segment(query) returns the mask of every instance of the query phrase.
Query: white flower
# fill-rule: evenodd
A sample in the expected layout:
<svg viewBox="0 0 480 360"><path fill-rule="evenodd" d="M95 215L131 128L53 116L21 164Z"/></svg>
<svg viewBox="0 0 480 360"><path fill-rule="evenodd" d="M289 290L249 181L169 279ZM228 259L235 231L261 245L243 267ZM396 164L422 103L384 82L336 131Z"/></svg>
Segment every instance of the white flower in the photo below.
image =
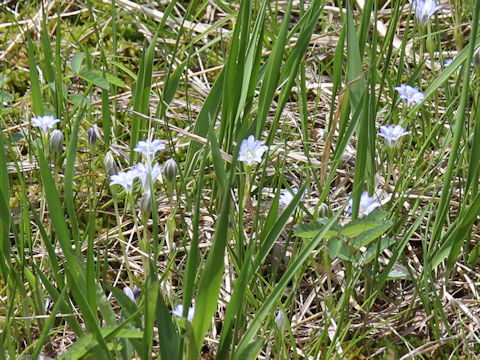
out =
<svg viewBox="0 0 480 360"><path fill-rule="evenodd" d="M405 130L401 125L388 125L386 126L380 126L380 131L378 135L384 138L387 142L388 146L392 147L396 145L398 141L401 137L409 134L411 132Z"/></svg>
<svg viewBox="0 0 480 360"><path fill-rule="evenodd" d="M171 311L172 314L180 318L184 317L183 316L183 304L178 304L175 309ZM187 320L191 322L192 322L194 315L195 311L195 307L193 306L188 308Z"/></svg>
<svg viewBox="0 0 480 360"><path fill-rule="evenodd" d="M136 176L138 176L141 182L144 192L150 192L150 176L154 184L156 179L161 175L162 171L161 167L156 162L150 169L150 166L141 163L137 163L134 169L136 170Z"/></svg>
<svg viewBox="0 0 480 360"><path fill-rule="evenodd" d="M423 26L427 24L431 16L436 12L442 8L442 6L437 4L436 0L409 0L416 13L416 17L419 23Z"/></svg>
<svg viewBox="0 0 480 360"><path fill-rule="evenodd" d="M155 156L156 152L165 149L165 146L161 140L155 139L151 140L139 141L134 149L134 151L142 153L145 157L148 164L151 164Z"/></svg>
<svg viewBox="0 0 480 360"><path fill-rule="evenodd" d="M264 145L259 141L254 139L256 138L252 134L247 139L243 140L240 147L238 160L244 162L250 166L256 162L261 163L264 152L268 150L268 147Z"/></svg>
<svg viewBox="0 0 480 360"><path fill-rule="evenodd" d="M137 300L135 298L134 290L131 289L127 286L126 285L123 289L123 293L128 296L129 299L133 301L132 302L136 304L137 302Z"/></svg>
<svg viewBox="0 0 480 360"><path fill-rule="evenodd" d="M298 188L296 187L292 187L291 191L287 189L284 189L281 194L279 198L279 203L285 205L283 206L288 206L298 192ZM302 199L303 199L306 193L306 191L305 189L303 196L302 194Z"/></svg>
<svg viewBox="0 0 480 360"><path fill-rule="evenodd" d="M373 211L378 207L381 206L380 202L376 201L373 200L373 197L370 197L367 191L364 191L361 195L360 201L359 212L359 217L367 216L369 214ZM353 199L349 197L348 203L349 207L348 209L348 213L351 213L353 208Z"/></svg>
<svg viewBox="0 0 480 360"><path fill-rule="evenodd" d="M286 321L284 313L281 309L279 309L275 317L275 322L277 326L280 331L283 331L286 325Z"/></svg>
<svg viewBox="0 0 480 360"><path fill-rule="evenodd" d="M402 84L402 85L394 88L400 93L400 98L404 100L408 106L412 106L416 104L420 104L424 101L425 95L415 87L413 87L409 85Z"/></svg>
<svg viewBox="0 0 480 360"><path fill-rule="evenodd" d="M117 184L123 186L126 192L128 193L132 192L133 188L133 183L135 179L138 175L137 176L137 171L135 168L125 172L121 172L115 175L113 175L109 178L111 179L110 186Z"/></svg>
<svg viewBox="0 0 480 360"><path fill-rule="evenodd" d="M31 125L35 127L39 127L41 133L45 134L49 132L55 125L57 123L61 121L58 119L55 119L53 116L47 115L45 116L41 116L33 117L31 120Z"/></svg>

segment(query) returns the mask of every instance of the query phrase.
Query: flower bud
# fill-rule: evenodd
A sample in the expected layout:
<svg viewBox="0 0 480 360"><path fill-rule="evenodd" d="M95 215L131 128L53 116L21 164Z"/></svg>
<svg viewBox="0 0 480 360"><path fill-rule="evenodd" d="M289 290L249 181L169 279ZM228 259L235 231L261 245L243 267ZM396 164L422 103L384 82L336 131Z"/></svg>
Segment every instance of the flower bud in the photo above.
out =
<svg viewBox="0 0 480 360"><path fill-rule="evenodd" d="M478 68L479 66L480 68L480 47L475 50L475 51L472 58L472 65Z"/></svg>
<svg viewBox="0 0 480 360"><path fill-rule="evenodd" d="M123 293L134 303L136 304L136 300L135 293L134 294L135 288L132 292L132 289L129 287L124 287L123 289Z"/></svg>
<svg viewBox="0 0 480 360"><path fill-rule="evenodd" d="M64 138L63 134L60 130L56 129L57 130L53 130L50 134L50 141L49 139L50 145L50 149L52 153L59 153L61 152L63 148Z"/></svg>
<svg viewBox="0 0 480 360"><path fill-rule="evenodd" d="M282 331L284 330L286 325L286 321L284 313L281 309L279 309L275 317L275 323L280 331Z"/></svg>
<svg viewBox="0 0 480 360"><path fill-rule="evenodd" d="M152 209L152 200L151 193L149 192L145 192L141 197L139 201L140 201L140 209L143 214L147 214L151 213Z"/></svg>
<svg viewBox="0 0 480 360"><path fill-rule="evenodd" d="M94 128L92 127L90 127L87 132L88 138L88 142L91 147L93 147L96 145L97 139L96 133Z"/></svg>
<svg viewBox="0 0 480 360"><path fill-rule="evenodd" d="M133 289L133 294L135 298L138 298L140 294L140 291L138 287L137 286L136 284Z"/></svg>
<svg viewBox="0 0 480 360"><path fill-rule="evenodd" d="M106 153L104 160L104 164L106 173L108 176L109 177L118 173L118 169L112 154L110 151Z"/></svg>
<svg viewBox="0 0 480 360"><path fill-rule="evenodd" d="M325 203L321 203L318 209L318 217L321 218L325 218L329 216L330 210L327 204Z"/></svg>
<svg viewBox="0 0 480 360"><path fill-rule="evenodd" d="M164 174L167 181L171 183L175 180L178 168L178 166L176 162L173 158L171 158L165 162L164 169Z"/></svg>

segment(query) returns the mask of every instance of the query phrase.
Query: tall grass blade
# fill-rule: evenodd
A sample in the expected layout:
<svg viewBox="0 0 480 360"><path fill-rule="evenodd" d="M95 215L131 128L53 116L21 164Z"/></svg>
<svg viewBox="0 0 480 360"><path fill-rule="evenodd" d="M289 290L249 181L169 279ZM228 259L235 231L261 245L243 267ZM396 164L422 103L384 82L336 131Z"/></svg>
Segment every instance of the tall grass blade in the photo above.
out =
<svg viewBox="0 0 480 360"><path fill-rule="evenodd" d="M36 67L35 54L33 44L29 32L27 32L27 49L29 65L30 82L31 92L33 107L35 115L44 115L44 110L43 99L40 84L38 71Z"/></svg>
<svg viewBox="0 0 480 360"><path fill-rule="evenodd" d="M285 12L284 17L270 56L266 65L266 69L261 88L260 93L256 126L256 137L259 137L265 126L266 119L276 90L278 85L278 81L280 77L281 67L290 21L290 17L292 6L292 0L289 0ZM266 4L265 0L262 4Z"/></svg>
<svg viewBox="0 0 480 360"><path fill-rule="evenodd" d="M441 194L441 196L431 238L430 249L434 248L441 235L448 211L453 188L451 182L454 172L456 172L456 165L459 158L458 156L461 140L465 125L465 116L469 94L470 84L470 71L471 63L475 47L475 40L477 35L480 6L480 2L476 2L473 14L472 31L473 36L470 40L467 55L467 61L463 64L464 81L461 96L460 105L456 113L450 153Z"/></svg>
<svg viewBox="0 0 480 360"><path fill-rule="evenodd" d="M297 256L292 260L281 279L276 285L272 292L262 304L252 321L250 322L249 327L240 341L235 352L237 354L241 354L250 344L255 336L263 321L269 313L280 297L283 293L285 288L298 270L309 257L322 240L324 236L333 225L338 222L345 206L327 222L322 230L311 242L307 243Z"/></svg>
<svg viewBox="0 0 480 360"><path fill-rule="evenodd" d="M137 81L132 89L133 97L133 109L136 111L149 116L149 110L151 87L153 68L153 60L157 36L155 35L147 49L142 56L137 77ZM130 136L130 144L131 148L130 155L130 165L132 165L135 154L133 150L140 138L140 132L145 130L144 121L136 115L133 115Z"/></svg>
<svg viewBox="0 0 480 360"><path fill-rule="evenodd" d="M7 162L5 154L5 142L3 132L0 130L0 273L1 277L7 282L11 261L11 247L9 235L10 233L10 195L9 193L10 189L7 166Z"/></svg>

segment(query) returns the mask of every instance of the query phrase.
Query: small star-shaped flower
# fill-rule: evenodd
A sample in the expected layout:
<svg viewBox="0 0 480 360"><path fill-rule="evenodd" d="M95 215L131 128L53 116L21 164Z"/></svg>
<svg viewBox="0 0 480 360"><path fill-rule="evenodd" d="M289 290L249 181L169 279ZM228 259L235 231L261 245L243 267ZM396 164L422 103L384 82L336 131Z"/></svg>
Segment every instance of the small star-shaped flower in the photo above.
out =
<svg viewBox="0 0 480 360"><path fill-rule="evenodd" d="M152 163L156 153L157 152L166 148L165 147L165 146L161 140L156 139L152 140L143 140L139 141L134 149L134 151L142 153L145 157L147 161L147 163Z"/></svg>
<svg viewBox="0 0 480 360"><path fill-rule="evenodd" d="M437 4L436 0L409 0L411 4L415 11L416 17L419 23L423 26L427 24L433 14L442 8L442 6Z"/></svg>
<svg viewBox="0 0 480 360"><path fill-rule="evenodd" d="M391 147L396 146L396 145L398 141L401 137L409 134L411 132L405 130L401 125L389 125L385 126L380 126L380 132L377 134L382 137L387 141L387 145Z"/></svg>
<svg viewBox="0 0 480 360"><path fill-rule="evenodd" d="M244 162L250 166L256 162L261 164L263 154L268 150L268 147L264 145L259 141L254 139L256 138L252 134L247 139L243 140L240 147L238 160Z"/></svg>
<svg viewBox="0 0 480 360"><path fill-rule="evenodd" d="M425 95L415 87L408 85L403 84L395 88L399 94L401 99L405 101L408 106L411 106L421 104L425 98Z"/></svg>
<svg viewBox="0 0 480 360"><path fill-rule="evenodd" d="M48 115L44 116L40 116L34 117L31 120L31 125L40 129L41 133L46 134L54 127L56 123L60 122L60 120L56 119L52 116Z"/></svg>
<svg viewBox="0 0 480 360"><path fill-rule="evenodd" d="M183 316L183 304L180 304L176 306L174 310L171 311L172 314L180 318L184 317ZM187 320L191 322L192 322L194 315L195 311L195 307L193 306L188 308Z"/></svg>
<svg viewBox="0 0 480 360"><path fill-rule="evenodd" d="M366 190L361 195L360 201L359 212L359 217L367 216L369 214L373 211L378 207L381 206L380 202L374 200L372 196L371 198ZM349 197L348 203L349 207L347 211L351 213L353 209L353 199Z"/></svg>
<svg viewBox="0 0 480 360"><path fill-rule="evenodd" d="M132 192L133 188L133 184L136 177L138 176L137 172L138 171L134 168L124 172L120 172L117 174L111 176L110 179L111 179L110 186L118 184L119 185L123 186L126 192L128 193Z"/></svg>
<svg viewBox="0 0 480 360"><path fill-rule="evenodd" d="M145 165L141 163L137 163L135 167L136 172L136 176L139 177L144 192L150 192L150 176L154 184L156 179L161 175L162 171L161 167L156 162L152 167Z"/></svg>

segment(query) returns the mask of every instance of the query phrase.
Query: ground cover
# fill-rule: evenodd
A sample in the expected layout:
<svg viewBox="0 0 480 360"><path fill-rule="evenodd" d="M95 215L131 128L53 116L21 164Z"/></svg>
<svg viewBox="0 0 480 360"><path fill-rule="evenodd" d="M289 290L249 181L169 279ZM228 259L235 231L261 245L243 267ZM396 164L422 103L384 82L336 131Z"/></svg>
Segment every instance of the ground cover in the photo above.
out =
<svg viewBox="0 0 480 360"><path fill-rule="evenodd" d="M326 1L232 1L212 0L139 2L116 0L63 2L50 0L20 2L4 0L0 12L0 358L127 359L340 359L477 358L480 352L479 309L480 122L478 113L480 64L478 21L480 3L469 1Z"/></svg>

